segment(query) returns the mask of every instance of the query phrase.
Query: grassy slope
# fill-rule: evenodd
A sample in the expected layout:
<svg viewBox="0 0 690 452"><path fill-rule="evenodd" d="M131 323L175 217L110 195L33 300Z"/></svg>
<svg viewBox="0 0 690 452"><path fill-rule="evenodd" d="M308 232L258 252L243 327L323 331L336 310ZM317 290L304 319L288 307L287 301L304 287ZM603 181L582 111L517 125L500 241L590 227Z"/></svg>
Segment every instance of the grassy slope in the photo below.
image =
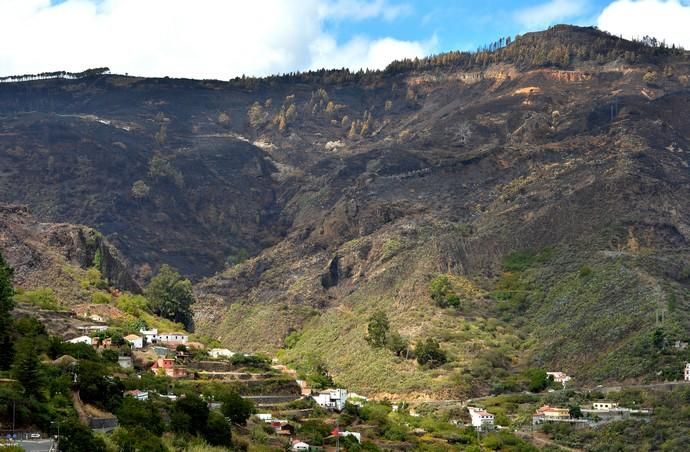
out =
<svg viewBox="0 0 690 452"><path fill-rule="evenodd" d="M599 381L677 378L688 353L671 347L675 340L684 339L688 318L684 291L657 272L664 261L653 256L630 253L596 253L584 255L569 255L566 249L551 249L543 259L531 259L510 271L532 295L522 312L509 308L510 300L492 299L463 277L451 277L463 301L460 311L435 307L428 294L427 283L435 274L427 243L420 242L390 259L376 276L346 297L343 302L307 322L295 346L282 352L281 357L298 368L306 369L315 363L323 363L337 382L354 390L384 396L451 398L477 393L505 380L507 375L533 366L567 371L581 384ZM397 329L412 342L428 337L435 337L449 354L449 362L437 370L424 369L414 361L397 358L388 350L371 348L366 341L368 317L379 308L387 312L393 329ZM656 311L664 311L664 321L658 327L664 337L662 347L654 346ZM509 366L499 366L489 358L497 354L508 357ZM490 287L500 287L504 275L495 281L477 281ZM669 293L676 293L676 304L669 310Z"/></svg>
<svg viewBox="0 0 690 452"><path fill-rule="evenodd" d="M501 350L514 357L519 340L513 328L503 322L487 316L493 302L481 296L484 292L465 278L458 277L452 278L454 287L463 300L461 310L437 308L430 297L427 286L431 278L437 274L434 269L435 256L426 240L410 244L403 250L383 262L365 284L344 298L343 302L326 310L322 315L307 322L296 345L282 353L283 359L301 369L313 362L324 363L337 382L355 390L384 396L427 397L431 392L436 397L457 397L471 391L463 372L472 366L473 360L487 350ZM412 343L430 337L436 338L451 357L449 363L438 369L424 369L413 360L400 359L388 350L372 348L366 341L368 319L375 310L383 310L389 317L392 330L397 330Z"/></svg>

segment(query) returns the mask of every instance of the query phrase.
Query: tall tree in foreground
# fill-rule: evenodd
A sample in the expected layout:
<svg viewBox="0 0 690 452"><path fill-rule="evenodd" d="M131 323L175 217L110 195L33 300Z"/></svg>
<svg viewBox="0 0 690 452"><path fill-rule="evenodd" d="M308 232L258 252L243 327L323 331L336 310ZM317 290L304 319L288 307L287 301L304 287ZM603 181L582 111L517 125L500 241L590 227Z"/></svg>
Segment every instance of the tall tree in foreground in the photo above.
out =
<svg viewBox="0 0 690 452"><path fill-rule="evenodd" d="M11 334L12 324L11 312L14 307L14 303L13 299L14 293L11 280L13 271L6 263L0 252L0 370L8 370L13 360L13 347Z"/></svg>
<svg viewBox="0 0 690 452"><path fill-rule="evenodd" d="M151 304L151 307L155 313L170 320L184 324L188 331L192 326L192 321L191 306L194 302L194 297L191 282L182 276L168 265L163 265L156 276L152 279L146 290L146 296Z"/></svg>

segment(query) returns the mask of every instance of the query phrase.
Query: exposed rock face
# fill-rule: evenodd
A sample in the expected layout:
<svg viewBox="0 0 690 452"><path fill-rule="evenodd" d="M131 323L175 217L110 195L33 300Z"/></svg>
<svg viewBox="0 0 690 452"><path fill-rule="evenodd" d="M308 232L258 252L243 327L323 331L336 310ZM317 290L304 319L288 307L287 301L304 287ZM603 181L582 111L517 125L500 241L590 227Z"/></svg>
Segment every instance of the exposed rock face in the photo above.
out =
<svg viewBox="0 0 690 452"><path fill-rule="evenodd" d="M53 287L63 302L72 303L78 300L68 281L75 278L69 268L74 267L85 269L94 266L94 259L97 253L101 254L100 269L103 277L115 287L139 293L141 289L129 272L128 266L116 250L96 231L88 227L69 224L49 223L39 223L26 206L1 204L0 209L0 248L5 258L14 269L14 282L19 288L32 289L43 287ZM78 286L78 282L74 281L74 286Z"/></svg>

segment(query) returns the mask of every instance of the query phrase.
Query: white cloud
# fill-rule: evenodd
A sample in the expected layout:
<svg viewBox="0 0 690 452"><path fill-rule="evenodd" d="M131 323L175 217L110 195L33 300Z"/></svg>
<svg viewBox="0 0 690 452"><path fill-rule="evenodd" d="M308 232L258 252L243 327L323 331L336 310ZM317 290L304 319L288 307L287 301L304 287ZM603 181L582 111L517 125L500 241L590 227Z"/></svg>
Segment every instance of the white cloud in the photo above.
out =
<svg viewBox="0 0 690 452"><path fill-rule="evenodd" d="M521 9L515 13L515 19L518 24L527 29L531 30L545 27L556 23L570 20L582 17L587 11L589 7L589 1L585 0L551 0L544 3Z"/></svg>
<svg viewBox="0 0 690 452"><path fill-rule="evenodd" d="M385 38L372 41L361 37L356 37L340 47L332 37L325 37L313 43L311 52L314 57L311 69L342 67L348 67L355 70L367 68L374 69L384 69L391 61L406 58L422 57L429 54L431 49L436 47L436 37L424 42L418 42L402 41L390 38Z"/></svg>
<svg viewBox="0 0 690 452"><path fill-rule="evenodd" d="M325 3L321 6L320 13L322 17L338 19L353 19L360 20L381 17L387 21L392 21L401 16L407 15L412 12L411 6L407 4L391 4L385 0L375 0L371 1L361 0L337 0L331 3Z"/></svg>
<svg viewBox="0 0 690 452"><path fill-rule="evenodd" d="M69 0L54 6L50 0L0 0L0 74L32 73L55 70L79 71L89 67L108 66L115 72L142 75L225 79L242 74L262 75L321 67L381 67L388 63L387 58L415 57L430 52L429 43L380 39L355 38L347 42L338 42L325 28L325 21L376 19L392 20L405 12L404 5L394 5L382 0L255 0L248 2L217 0ZM359 8L354 12L347 12L347 6Z"/></svg>
<svg viewBox="0 0 690 452"><path fill-rule="evenodd" d="M665 40L669 45L673 44L680 45L686 48L690 48L690 5L676 0L642 0L638 1L624 0L617 0L604 9L598 19L598 27L616 35L622 35L627 38L641 38L647 35L655 37L660 40Z"/></svg>

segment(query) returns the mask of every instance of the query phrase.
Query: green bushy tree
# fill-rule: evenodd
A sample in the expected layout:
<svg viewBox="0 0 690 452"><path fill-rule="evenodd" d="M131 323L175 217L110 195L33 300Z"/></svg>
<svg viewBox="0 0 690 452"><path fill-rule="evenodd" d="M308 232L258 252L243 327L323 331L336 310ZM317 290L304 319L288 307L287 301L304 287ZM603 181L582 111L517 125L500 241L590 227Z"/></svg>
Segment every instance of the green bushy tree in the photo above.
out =
<svg viewBox="0 0 690 452"><path fill-rule="evenodd" d="M445 352L440 347L438 342L431 338L427 338L426 341L420 342L415 349L415 354L419 364L432 368L440 366L447 362L447 357Z"/></svg>
<svg viewBox="0 0 690 452"><path fill-rule="evenodd" d="M438 306L442 308L451 307L459 307L460 303L460 300L458 296L453 290L450 280L447 275L439 275L430 282L429 289L431 297Z"/></svg>
<svg viewBox="0 0 690 452"><path fill-rule="evenodd" d="M240 395L233 391L229 392L229 393L222 395L220 399L222 403L221 410L224 416L228 418L232 423L237 424L244 425L249 417L254 413L255 409L253 403L249 400L244 399Z"/></svg>
<svg viewBox="0 0 690 452"><path fill-rule="evenodd" d="M390 326L388 318L385 312L381 311L377 311L369 319L367 340L372 347L384 347L386 344L388 335L390 330Z"/></svg>
<svg viewBox="0 0 690 452"><path fill-rule="evenodd" d="M188 279L184 278L177 272L167 265L163 265L156 276L152 279L146 290L146 297L151 304L152 310L157 314L170 320L184 324L187 329L191 329L192 323L191 305L195 302L192 288L192 284Z"/></svg>

